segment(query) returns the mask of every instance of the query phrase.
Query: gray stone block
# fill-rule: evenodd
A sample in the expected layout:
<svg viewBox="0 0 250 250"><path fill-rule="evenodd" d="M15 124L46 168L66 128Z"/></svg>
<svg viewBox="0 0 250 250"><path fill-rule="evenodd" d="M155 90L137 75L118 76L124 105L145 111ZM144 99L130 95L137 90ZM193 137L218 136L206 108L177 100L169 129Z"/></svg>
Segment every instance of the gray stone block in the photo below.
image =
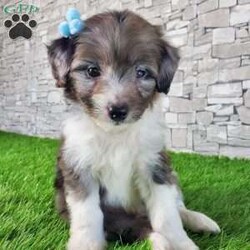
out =
<svg viewBox="0 0 250 250"><path fill-rule="evenodd" d="M226 120L228 121L217 122L216 124L220 126L241 126L241 122L239 121L232 121Z"/></svg>
<svg viewBox="0 0 250 250"><path fill-rule="evenodd" d="M216 116L218 117L214 117L213 122L216 126L217 125L228 124L225 122L229 121L229 117L227 116Z"/></svg>
<svg viewBox="0 0 250 250"><path fill-rule="evenodd" d="M208 44L212 42L212 32L208 32L202 35L197 38L196 37L194 43L195 45L196 46L202 45L204 44Z"/></svg>
<svg viewBox="0 0 250 250"><path fill-rule="evenodd" d="M208 12L209 12L218 8L218 0L208 0L198 5L198 14L202 14Z"/></svg>
<svg viewBox="0 0 250 250"><path fill-rule="evenodd" d="M148 8L149 7L153 5L153 4L152 0L144 0L144 7Z"/></svg>
<svg viewBox="0 0 250 250"><path fill-rule="evenodd" d="M172 129L172 146L175 148L185 148L187 145L187 129Z"/></svg>
<svg viewBox="0 0 250 250"><path fill-rule="evenodd" d="M237 111L239 115L241 122L245 124L250 124L250 109L244 106L241 106L237 108Z"/></svg>
<svg viewBox="0 0 250 250"><path fill-rule="evenodd" d="M248 108L250 108L250 89L248 89L246 93L244 95L244 105Z"/></svg>
<svg viewBox="0 0 250 250"><path fill-rule="evenodd" d="M231 9L230 20L230 25L234 25L242 23L245 23L250 21L250 4L246 5L240 5L236 6Z"/></svg>
<svg viewBox="0 0 250 250"><path fill-rule="evenodd" d="M178 82L173 82L171 85L170 90L168 94L168 96L183 96L183 84L182 82L176 83Z"/></svg>
<svg viewBox="0 0 250 250"><path fill-rule="evenodd" d="M195 123L195 112L191 112L193 113L182 113L178 114L178 122L181 124L190 124Z"/></svg>
<svg viewBox="0 0 250 250"><path fill-rule="evenodd" d="M182 28L184 29L168 31L166 34L166 39L172 43L175 47L179 47L183 46L187 44L188 38L187 28Z"/></svg>
<svg viewBox="0 0 250 250"><path fill-rule="evenodd" d="M199 46L198 46L191 49L191 54L192 60L194 60L201 59L205 57L209 57L210 56L212 47L211 44L207 44Z"/></svg>
<svg viewBox="0 0 250 250"><path fill-rule="evenodd" d="M197 6L195 5L190 5L186 7L183 13L183 20L191 20L195 18L197 13Z"/></svg>
<svg viewBox="0 0 250 250"><path fill-rule="evenodd" d="M217 82L218 82L218 73L212 71L210 72L203 72L198 74L198 83L199 87L201 85L208 85L213 84Z"/></svg>
<svg viewBox="0 0 250 250"><path fill-rule="evenodd" d="M217 84L208 86L208 97L238 97L242 96L242 86L241 82L237 82L239 83L233 83Z"/></svg>
<svg viewBox="0 0 250 250"><path fill-rule="evenodd" d="M219 81L223 82L227 82L236 81L246 80L250 79L250 66L245 66L243 67L227 70L228 69L219 71Z"/></svg>
<svg viewBox="0 0 250 250"><path fill-rule="evenodd" d="M192 93L194 84L192 83L185 83L184 81L183 90L183 96L186 96Z"/></svg>
<svg viewBox="0 0 250 250"><path fill-rule="evenodd" d="M227 131L226 126L224 126L210 125L207 129L207 140L211 142L215 142L225 144L227 143Z"/></svg>
<svg viewBox="0 0 250 250"><path fill-rule="evenodd" d="M224 59L220 59L219 62L219 69L221 70L225 69L236 68L240 67L241 63L241 58L239 57L233 57L235 58Z"/></svg>
<svg viewBox="0 0 250 250"><path fill-rule="evenodd" d="M61 105L53 105L50 110L52 113L62 113L66 111L66 107Z"/></svg>
<svg viewBox="0 0 250 250"><path fill-rule="evenodd" d="M191 23L188 21L183 21L180 19L175 19L173 20L172 20L168 22L167 23L166 25L167 31L179 29L184 28L185 28Z"/></svg>
<svg viewBox="0 0 250 250"><path fill-rule="evenodd" d="M241 64L243 66L245 66L250 65L250 58L246 58L248 59L242 59Z"/></svg>
<svg viewBox="0 0 250 250"><path fill-rule="evenodd" d="M165 125L167 126L165 127L172 129L181 129L179 128L183 129L187 129L188 127L188 125L186 124L182 124L176 123L178 124L170 123Z"/></svg>
<svg viewBox="0 0 250 250"><path fill-rule="evenodd" d="M175 10L179 9L178 8L179 2L182 0L171 0L172 9Z"/></svg>
<svg viewBox="0 0 250 250"><path fill-rule="evenodd" d="M174 97L170 97L169 99L170 111L173 112L192 112L193 110L192 105L192 101L188 99Z"/></svg>
<svg viewBox="0 0 250 250"><path fill-rule="evenodd" d="M61 93L60 95L59 91L51 91L53 92L49 92L48 97L48 103L53 103L57 104L60 103L61 99Z"/></svg>
<svg viewBox="0 0 250 250"><path fill-rule="evenodd" d="M238 126L234 126L228 125L227 127L228 132L228 136L230 137L244 139L250 140L250 126L244 125Z"/></svg>
<svg viewBox="0 0 250 250"><path fill-rule="evenodd" d="M178 121L178 117L177 113L166 112L165 115L165 120L167 124L175 123L175 125Z"/></svg>
<svg viewBox="0 0 250 250"><path fill-rule="evenodd" d="M213 57L222 58L230 58L239 56L244 55L249 55L250 53L250 42L246 43L228 44L218 45L214 45L212 49L212 55Z"/></svg>
<svg viewBox="0 0 250 250"><path fill-rule="evenodd" d="M250 158L250 148L240 147L225 146L221 146L220 149L220 155L228 156L228 157L232 158L237 157L246 158Z"/></svg>
<svg viewBox="0 0 250 250"><path fill-rule="evenodd" d="M237 97L239 98L208 98L208 104L233 104L237 106L241 105L242 103L243 105L243 98L241 97Z"/></svg>
<svg viewBox="0 0 250 250"><path fill-rule="evenodd" d="M219 7L222 8L231 7L236 5L237 4L237 0L219 0Z"/></svg>
<svg viewBox="0 0 250 250"><path fill-rule="evenodd" d="M219 111L221 108L222 110L223 105L219 104L217 105L210 105L205 108L206 111L209 111L215 113Z"/></svg>
<svg viewBox="0 0 250 250"><path fill-rule="evenodd" d="M184 69L191 69L192 71L193 60L191 64L190 62L192 58L192 60L197 59L199 59L206 55L210 50L211 52L211 45L210 44L204 45L197 47L187 46L185 46L179 49L179 52L182 59L180 63L180 66L182 66L180 69L182 69L183 71L183 66L185 66L185 68ZM203 53L205 54L200 56L200 53L201 48L199 47L202 47L203 50L201 51L201 53ZM198 56L200 58L195 58ZM204 51L206 49L208 50Z"/></svg>
<svg viewBox="0 0 250 250"><path fill-rule="evenodd" d="M213 120L213 113L211 112L204 111L202 112L197 112L196 117L197 123L203 125L207 126L211 124Z"/></svg>
<svg viewBox="0 0 250 250"><path fill-rule="evenodd" d="M179 10L183 10L188 6L189 2L189 0L179 0L178 6L179 8Z"/></svg>
<svg viewBox="0 0 250 250"><path fill-rule="evenodd" d="M205 59L199 60L198 65L198 71L201 72L215 71L218 70L219 60L220 59L207 58L203 58Z"/></svg>
<svg viewBox="0 0 250 250"><path fill-rule="evenodd" d="M228 138L228 145L237 146L249 147L250 149L250 140L246 140L235 138Z"/></svg>
<svg viewBox="0 0 250 250"><path fill-rule="evenodd" d="M250 3L250 0L238 0L239 5L240 4L243 4Z"/></svg>
<svg viewBox="0 0 250 250"><path fill-rule="evenodd" d="M213 30L213 44L218 44L233 43L235 39L235 28L233 27L228 27L226 28L218 28Z"/></svg>
<svg viewBox="0 0 250 250"><path fill-rule="evenodd" d="M193 88L193 92L192 95L193 93L193 98L206 98L207 96L207 86L205 85L201 86L200 86Z"/></svg>
<svg viewBox="0 0 250 250"><path fill-rule="evenodd" d="M197 144L194 146L195 151L200 152L211 152L213 153L218 152L219 148L219 144L218 143L210 142L205 143L207 142L203 143Z"/></svg>
<svg viewBox="0 0 250 250"><path fill-rule="evenodd" d="M247 81L243 81L243 89L249 89L250 87L250 80L245 80Z"/></svg>
<svg viewBox="0 0 250 250"><path fill-rule="evenodd" d="M228 105L230 106L224 106L219 110L216 112L216 116L225 116L232 115L234 112L234 106L232 105Z"/></svg>
<svg viewBox="0 0 250 250"><path fill-rule="evenodd" d="M187 147L192 153L193 147L193 132L191 128L189 127L188 126L187 139Z"/></svg>
<svg viewBox="0 0 250 250"><path fill-rule="evenodd" d="M244 28L246 27L239 29L236 30L236 38L240 38L238 39L242 38L246 38L249 37L249 33L248 28Z"/></svg>
<svg viewBox="0 0 250 250"><path fill-rule="evenodd" d="M193 99L192 102L192 110L195 111L200 111L204 110L207 105L207 99L202 99L196 98L198 99Z"/></svg>
<svg viewBox="0 0 250 250"><path fill-rule="evenodd" d="M220 9L204 14L203 14L198 17L199 25L199 26L204 27L225 27L229 26L229 9Z"/></svg>
<svg viewBox="0 0 250 250"><path fill-rule="evenodd" d="M234 114L230 116L230 121L239 121L239 115L238 114Z"/></svg>

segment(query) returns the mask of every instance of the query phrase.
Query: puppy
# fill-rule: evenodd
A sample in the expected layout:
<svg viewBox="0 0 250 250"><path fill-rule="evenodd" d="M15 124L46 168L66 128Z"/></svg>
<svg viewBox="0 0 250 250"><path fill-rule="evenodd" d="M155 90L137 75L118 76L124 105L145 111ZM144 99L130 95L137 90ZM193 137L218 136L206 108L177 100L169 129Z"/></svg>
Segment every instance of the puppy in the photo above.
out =
<svg viewBox="0 0 250 250"><path fill-rule="evenodd" d="M201 231L217 233L221 230L216 223L203 214L188 210L183 203L182 196L164 149L164 119L161 106L161 93L167 94L179 61L177 50L164 41L160 29L130 11L114 12L97 14L86 20L86 26L82 32L74 37L57 39L47 48L53 75L56 80L56 86L64 88L66 97L71 99L80 109L79 113L65 122L62 131L62 142L57 167L56 186L56 203L60 214L70 219L70 238L68 244L68 250L105 250L107 239L118 239L128 242L149 237L153 250L194 250L198 248L183 229L183 225L196 232Z"/></svg>

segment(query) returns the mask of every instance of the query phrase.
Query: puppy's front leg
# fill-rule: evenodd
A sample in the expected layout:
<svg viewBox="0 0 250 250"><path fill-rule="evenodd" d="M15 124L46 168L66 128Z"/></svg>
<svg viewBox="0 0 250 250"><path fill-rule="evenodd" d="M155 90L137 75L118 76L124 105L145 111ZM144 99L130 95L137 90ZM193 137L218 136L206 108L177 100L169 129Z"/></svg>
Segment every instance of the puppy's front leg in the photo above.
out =
<svg viewBox="0 0 250 250"><path fill-rule="evenodd" d="M139 186L141 195L146 205L153 232L150 237L151 241L152 241L154 250L197 250L198 248L188 236L183 227L177 204L178 199L180 196L177 186L177 180L171 169L169 160L168 159L164 152L160 152L157 156L155 160L145 161L139 163L140 169L144 172L139 175L144 177L144 181L139 182L143 185Z"/></svg>
<svg viewBox="0 0 250 250"><path fill-rule="evenodd" d="M73 179L68 177L65 181L66 199L70 214L70 239L68 243L68 250L103 250L105 247L105 241L103 225L103 214L100 208L99 185L89 176L88 178L76 177L74 174Z"/></svg>
<svg viewBox="0 0 250 250"><path fill-rule="evenodd" d="M170 184L162 184L152 183L150 193L149 199L146 201L148 209L150 221L154 232L151 236L153 243L154 250L195 250L199 249L187 235L183 227L180 216L178 211L176 202L176 198L178 194L175 186ZM159 237L155 237L155 232L163 236L167 239L166 246L162 246L162 243L158 242Z"/></svg>

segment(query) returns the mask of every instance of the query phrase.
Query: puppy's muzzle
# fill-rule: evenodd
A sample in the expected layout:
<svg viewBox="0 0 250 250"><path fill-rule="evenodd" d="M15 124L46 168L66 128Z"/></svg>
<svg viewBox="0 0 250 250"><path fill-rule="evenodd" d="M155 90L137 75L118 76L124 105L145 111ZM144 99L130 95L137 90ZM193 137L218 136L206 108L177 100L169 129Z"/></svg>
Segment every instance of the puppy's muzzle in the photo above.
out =
<svg viewBox="0 0 250 250"><path fill-rule="evenodd" d="M108 108L108 114L111 120L115 121L116 122L123 122L126 118L128 114L128 106L124 104L120 104L122 105L109 105Z"/></svg>

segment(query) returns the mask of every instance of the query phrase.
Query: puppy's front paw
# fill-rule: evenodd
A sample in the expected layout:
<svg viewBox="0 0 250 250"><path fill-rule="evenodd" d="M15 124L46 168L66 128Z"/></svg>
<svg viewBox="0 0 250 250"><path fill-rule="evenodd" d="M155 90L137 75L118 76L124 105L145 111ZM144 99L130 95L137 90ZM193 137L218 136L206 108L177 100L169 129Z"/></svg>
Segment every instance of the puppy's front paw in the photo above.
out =
<svg viewBox="0 0 250 250"><path fill-rule="evenodd" d="M86 234L76 233L78 234L73 234L70 238L67 247L68 250L104 250L106 246L106 244L105 240L91 239L87 237L86 238Z"/></svg>
<svg viewBox="0 0 250 250"><path fill-rule="evenodd" d="M159 233L155 232L152 232L150 235L149 240L151 241L152 245L152 249L155 250L173 250L173 248L171 248L168 241L164 236Z"/></svg>

